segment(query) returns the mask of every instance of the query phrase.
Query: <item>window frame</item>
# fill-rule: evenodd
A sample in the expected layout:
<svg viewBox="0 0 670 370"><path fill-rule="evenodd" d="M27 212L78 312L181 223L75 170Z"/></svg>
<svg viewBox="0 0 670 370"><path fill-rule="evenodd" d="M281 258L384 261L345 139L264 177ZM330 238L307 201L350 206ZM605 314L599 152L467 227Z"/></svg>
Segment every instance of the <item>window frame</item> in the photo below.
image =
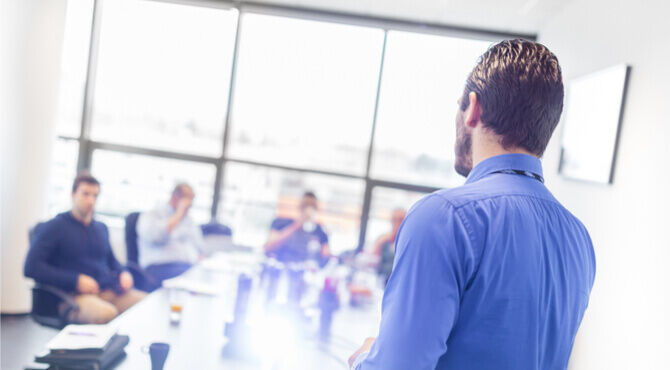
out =
<svg viewBox="0 0 670 370"><path fill-rule="evenodd" d="M309 8L260 3L210 0L143 0L232 10L236 9L238 13L226 113L223 124L222 147L221 155L216 157L91 140L91 126L100 39L102 14L105 0L94 0L91 33L89 44L88 57L80 133L78 137L58 136L62 140L76 140L79 144L77 172L91 168L93 152L98 149L210 164L216 167L214 187L211 209L211 218L216 219L224 185L226 163L237 163L286 170L319 174L361 180L365 182L361 212L358 251L365 246L367 227L374 187L382 187L417 192L430 193L441 188L414 184L376 179L371 176L371 168L382 78L383 78L388 31L401 31L471 39L494 41L505 38L523 38L536 41L537 36L533 34L523 34L435 23L431 23ZM372 123L367 154L365 171L364 175L355 175L341 172L321 170L317 168L302 168L248 160L232 157L227 154L231 121L231 111L234 107L235 84L240 38L244 17L246 13L268 15L324 22L339 23L381 29L384 33Z"/></svg>

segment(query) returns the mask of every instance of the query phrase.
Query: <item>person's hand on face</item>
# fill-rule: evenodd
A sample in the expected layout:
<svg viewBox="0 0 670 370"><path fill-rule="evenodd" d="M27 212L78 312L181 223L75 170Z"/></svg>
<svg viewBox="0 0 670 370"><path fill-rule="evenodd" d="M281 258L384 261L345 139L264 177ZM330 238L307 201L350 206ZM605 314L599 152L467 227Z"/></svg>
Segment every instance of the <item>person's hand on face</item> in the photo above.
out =
<svg viewBox="0 0 670 370"><path fill-rule="evenodd" d="M182 217L186 215L192 204L193 199L189 197L182 197L177 201L176 212L180 214Z"/></svg>
<svg viewBox="0 0 670 370"><path fill-rule="evenodd" d="M77 291L82 294L98 294L100 291L99 285L96 280L89 276L81 273L78 277L77 287Z"/></svg>
<svg viewBox="0 0 670 370"><path fill-rule="evenodd" d="M120 286L124 292L128 291L133 287L134 283L132 275L126 271L123 271L119 276L119 282Z"/></svg>

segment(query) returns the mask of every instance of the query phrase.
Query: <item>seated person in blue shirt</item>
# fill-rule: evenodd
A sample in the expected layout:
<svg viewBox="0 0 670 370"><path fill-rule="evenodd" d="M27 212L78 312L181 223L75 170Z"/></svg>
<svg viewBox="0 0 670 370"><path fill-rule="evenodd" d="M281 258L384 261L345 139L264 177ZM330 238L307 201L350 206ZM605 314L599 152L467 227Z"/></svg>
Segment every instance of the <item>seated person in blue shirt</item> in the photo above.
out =
<svg viewBox="0 0 670 370"><path fill-rule="evenodd" d="M377 266L377 270L380 276L383 277L385 282L388 280L392 271L393 267L395 252L395 243L398 232L407 212L403 209L399 208L393 211L391 215L391 231L379 237L374 243L373 252L378 258L379 262Z"/></svg>
<svg viewBox="0 0 670 370"><path fill-rule="evenodd" d="M173 190L169 203L151 211L142 213L139 217L137 226L138 240L138 256L140 265L159 282L179 275L189 269L193 264L199 260L203 244L202 229L196 224L188 214L195 196L193 189L188 184L180 183Z"/></svg>
<svg viewBox="0 0 670 370"><path fill-rule="evenodd" d="M103 324L108 322L143 298L147 294L133 289L133 279L131 274L124 270L113 254L109 240L109 233L105 224L94 219L94 208L100 189L99 181L87 174L81 174L75 179L72 190L72 209L37 227L25 263L24 274L39 283L52 285L72 293L80 309L69 318L73 322L82 323Z"/></svg>
<svg viewBox="0 0 670 370"><path fill-rule="evenodd" d="M330 250L328 244L328 237L320 224L316 221L316 217L318 209L318 202L314 192L306 192L303 196L300 205L300 216L296 219L279 217L272 222L271 229L268 239L264 247L266 254L282 262L301 262L311 259L321 262L325 261L330 255Z"/></svg>
<svg viewBox="0 0 670 370"><path fill-rule="evenodd" d="M423 198L410 209L397 237L395 265L383 296L381 321L378 338L366 340L362 348L350 357L350 365L357 370L417 370L440 369L555 370L567 368L574 340L587 306L595 274L595 256L589 234L581 222L563 207L544 185L541 158L561 115L563 104L563 87L561 71L556 56L542 44L518 39L499 42L485 52L468 77L456 117L455 170L467 178L464 186L438 191Z"/></svg>

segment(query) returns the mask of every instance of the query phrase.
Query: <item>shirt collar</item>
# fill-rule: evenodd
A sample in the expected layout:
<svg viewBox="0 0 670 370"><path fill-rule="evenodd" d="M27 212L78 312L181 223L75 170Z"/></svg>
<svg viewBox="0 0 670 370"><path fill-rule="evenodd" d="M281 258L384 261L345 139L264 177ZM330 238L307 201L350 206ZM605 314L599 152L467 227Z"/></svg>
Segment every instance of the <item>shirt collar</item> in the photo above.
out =
<svg viewBox="0 0 670 370"><path fill-rule="evenodd" d="M470 173L466 180L466 184L475 182L490 174L500 171L507 170L515 170L526 171L537 175L543 179L542 165L540 160L533 156L525 154L514 154L505 154L491 157L477 164Z"/></svg>

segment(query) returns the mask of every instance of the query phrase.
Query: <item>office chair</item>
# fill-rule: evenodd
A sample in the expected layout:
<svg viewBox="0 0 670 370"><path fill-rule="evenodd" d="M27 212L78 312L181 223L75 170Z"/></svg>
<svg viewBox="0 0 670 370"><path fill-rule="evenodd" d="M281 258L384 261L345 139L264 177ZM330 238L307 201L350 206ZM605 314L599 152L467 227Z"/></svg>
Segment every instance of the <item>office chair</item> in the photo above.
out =
<svg viewBox="0 0 670 370"><path fill-rule="evenodd" d="M220 251L224 252L245 251L243 252L249 251L249 247L237 245L233 242L232 237L233 232L231 228L214 220L213 219L210 223L201 225L201 229L204 243L202 252L207 256Z"/></svg>
<svg viewBox="0 0 670 370"><path fill-rule="evenodd" d="M35 283L32 289L32 305L30 315L34 321L45 326L60 329L70 323L69 318L72 313L78 311L79 307L71 295L59 288L47 284ZM43 223L39 223L29 230L29 239L30 247L33 246L36 231L43 226Z"/></svg>
<svg viewBox="0 0 670 370"><path fill-rule="evenodd" d="M160 287L160 283L143 269L139 264L138 236L137 231L137 224L140 213L138 212L132 212L125 217L125 237L127 257L126 266L133 277L135 288L146 292L150 292Z"/></svg>
<svg viewBox="0 0 670 370"><path fill-rule="evenodd" d="M204 237L212 235L216 235L232 237L232 229L224 224L219 223L215 221L211 221L211 222L207 224L201 225L201 230Z"/></svg>

